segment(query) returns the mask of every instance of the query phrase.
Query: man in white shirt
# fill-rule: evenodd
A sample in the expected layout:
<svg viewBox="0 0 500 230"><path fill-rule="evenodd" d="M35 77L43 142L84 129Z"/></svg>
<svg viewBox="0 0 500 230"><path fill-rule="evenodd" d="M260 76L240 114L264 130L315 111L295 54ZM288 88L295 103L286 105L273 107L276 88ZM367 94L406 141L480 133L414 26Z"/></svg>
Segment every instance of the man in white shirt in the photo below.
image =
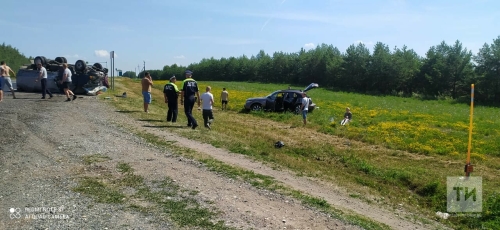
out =
<svg viewBox="0 0 500 230"><path fill-rule="evenodd" d="M53 96L53 95L47 87L47 73L46 68L43 67L41 63L38 63L37 65L39 69L39 75L37 79L35 80L36 82L41 81L42 94L42 98L40 99L44 99L46 98L46 94L49 94L50 97L49 98L50 100Z"/></svg>
<svg viewBox="0 0 500 230"><path fill-rule="evenodd" d="M306 93L304 91L302 94L302 101L301 108L303 120L304 125L306 125L307 121L307 117L309 102L309 98L308 98Z"/></svg>
<svg viewBox="0 0 500 230"><path fill-rule="evenodd" d="M206 87L206 92L201 95L202 107L202 113L204 121L205 127L209 129L211 128L210 125L213 119L214 119L212 111L212 106L214 102L213 96L211 92L211 87L209 86Z"/></svg>
<svg viewBox="0 0 500 230"><path fill-rule="evenodd" d="M74 96L73 97L73 101L74 100L78 97L69 89L69 85L70 85L72 81L71 76L72 78L72 74L71 72L68 68L68 66L65 62L63 65L64 71L62 80L60 82L62 85L62 87L67 98L66 102L67 101L71 101L70 95Z"/></svg>

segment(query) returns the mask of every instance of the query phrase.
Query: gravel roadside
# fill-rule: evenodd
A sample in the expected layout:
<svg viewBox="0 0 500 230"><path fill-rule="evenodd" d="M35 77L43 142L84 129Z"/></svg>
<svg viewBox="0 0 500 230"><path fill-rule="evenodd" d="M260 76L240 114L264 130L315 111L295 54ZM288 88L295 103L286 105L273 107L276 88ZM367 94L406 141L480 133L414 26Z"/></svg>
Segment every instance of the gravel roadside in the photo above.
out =
<svg viewBox="0 0 500 230"><path fill-rule="evenodd" d="M40 100L38 94L18 93L18 100L7 99L0 103L0 161L1 172L0 183L0 229L174 229L173 224L155 215L137 211L127 208L128 203L120 204L105 204L95 202L92 198L73 191L83 175L99 175L100 170L89 172L81 158L94 154L99 154L107 157L111 160L92 165L107 171L114 171L114 166L121 161L131 165L137 173L148 181L160 180L166 177L173 179L178 185L186 189L199 191L197 198L202 205L220 212L217 220L223 220L227 226L243 229L357 229L355 227L303 206L298 201L267 191L257 189L244 182L230 179L208 170L199 163L172 154L165 150L155 148L136 136L110 122L116 116L116 112L105 104L98 102L95 97L83 97L71 102L64 102L64 97L55 97L49 100Z"/></svg>
<svg viewBox="0 0 500 230"><path fill-rule="evenodd" d="M0 229L169 229L170 223L151 222L148 217L136 212L125 211L124 205L113 205L97 203L90 198L70 190L77 186L78 180L75 169L82 167L83 163L81 157L93 153L100 153L111 152L115 153L126 152L121 146L112 146L105 144L111 139L115 139L113 128L107 123L105 114L96 114L91 111L96 99L85 98L66 103L63 97L57 96L49 100L39 100L39 94L16 93L19 99L14 100L10 99L4 100L0 105L0 164L2 175L0 179Z"/></svg>

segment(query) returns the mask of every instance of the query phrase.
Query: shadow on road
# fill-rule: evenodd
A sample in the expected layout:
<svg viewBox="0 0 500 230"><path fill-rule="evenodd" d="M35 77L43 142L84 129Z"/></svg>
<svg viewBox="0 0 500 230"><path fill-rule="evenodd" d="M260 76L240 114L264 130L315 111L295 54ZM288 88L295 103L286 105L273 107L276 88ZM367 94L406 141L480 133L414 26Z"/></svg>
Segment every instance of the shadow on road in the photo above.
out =
<svg viewBox="0 0 500 230"><path fill-rule="evenodd" d="M125 113L131 113L140 112L144 112L142 111L132 111L122 110L118 110L114 112Z"/></svg>
<svg viewBox="0 0 500 230"><path fill-rule="evenodd" d="M170 125L161 125L157 126L151 125L143 125L143 127L152 128L183 128L182 126Z"/></svg>
<svg viewBox="0 0 500 230"><path fill-rule="evenodd" d="M138 119L138 121L153 122L163 122L163 120L153 119Z"/></svg>

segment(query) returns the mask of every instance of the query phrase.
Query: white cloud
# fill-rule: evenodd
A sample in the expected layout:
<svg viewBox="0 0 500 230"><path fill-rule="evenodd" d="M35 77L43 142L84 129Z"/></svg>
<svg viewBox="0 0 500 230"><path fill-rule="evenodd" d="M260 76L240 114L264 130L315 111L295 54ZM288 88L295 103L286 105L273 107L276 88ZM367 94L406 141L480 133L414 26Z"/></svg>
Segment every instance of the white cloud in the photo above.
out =
<svg viewBox="0 0 500 230"><path fill-rule="evenodd" d="M95 56L100 57L109 57L109 52L106 50L95 50ZM116 54L115 55L116 57Z"/></svg>
<svg viewBox="0 0 500 230"><path fill-rule="evenodd" d="M315 44L313 43L308 43L304 45L304 48L307 49L311 49L315 48Z"/></svg>
<svg viewBox="0 0 500 230"><path fill-rule="evenodd" d="M187 58L183 55L178 55L180 56L176 56L173 58L178 59L183 59Z"/></svg>

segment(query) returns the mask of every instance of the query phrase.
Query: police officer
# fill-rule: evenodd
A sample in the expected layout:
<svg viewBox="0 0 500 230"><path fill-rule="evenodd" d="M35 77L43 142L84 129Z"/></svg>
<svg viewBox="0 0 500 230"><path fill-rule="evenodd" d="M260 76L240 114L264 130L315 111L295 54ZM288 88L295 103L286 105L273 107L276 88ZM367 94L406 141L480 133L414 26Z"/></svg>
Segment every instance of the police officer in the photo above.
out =
<svg viewBox="0 0 500 230"><path fill-rule="evenodd" d="M168 107L168 109L166 121L169 122L175 123L177 119L178 111L178 97L179 91L177 85L175 84L176 80L176 79L175 75L170 78L170 82L165 85L164 87L163 94L164 92L165 103L167 103Z"/></svg>
<svg viewBox="0 0 500 230"><path fill-rule="evenodd" d="M198 88L197 83L193 78L192 80L192 71L186 70L185 72L186 78L183 82L183 85L181 93L181 102L184 106L185 113L188 120L188 126L192 127L192 129L196 129L198 125L196 120L195 119L192 114L193 106L194 108L195 101L197 98L198 107L200 107L200 97ZM196 94L196 99L195 97Z"/></svg>

